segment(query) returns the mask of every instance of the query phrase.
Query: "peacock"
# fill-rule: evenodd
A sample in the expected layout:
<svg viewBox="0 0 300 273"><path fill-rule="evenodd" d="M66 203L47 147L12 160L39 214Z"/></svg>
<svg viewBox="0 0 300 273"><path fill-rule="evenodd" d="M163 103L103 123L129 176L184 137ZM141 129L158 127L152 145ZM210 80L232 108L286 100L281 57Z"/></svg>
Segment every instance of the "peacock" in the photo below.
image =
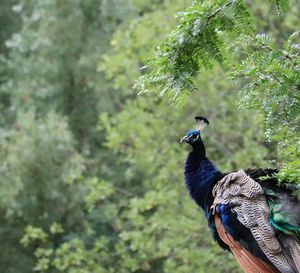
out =
<svg viewBox="0 0 300 273"><path fill-rule="evenodd" d="M296 183L280 182L276 179L277 169L253 169L241 170L230 173L222 173L206 156L206 151L201 136L202 129L210 123L205 117L195 116L197 126L195 130L189 130L181 140L191 145L192 149L189 153L185 165L184 174L186 187L191 197L204 212L214 239L222 248L231 252L234 256L245 273L263 273L267 272L300 273L300 202L296 194L300 187Z"/></svg>

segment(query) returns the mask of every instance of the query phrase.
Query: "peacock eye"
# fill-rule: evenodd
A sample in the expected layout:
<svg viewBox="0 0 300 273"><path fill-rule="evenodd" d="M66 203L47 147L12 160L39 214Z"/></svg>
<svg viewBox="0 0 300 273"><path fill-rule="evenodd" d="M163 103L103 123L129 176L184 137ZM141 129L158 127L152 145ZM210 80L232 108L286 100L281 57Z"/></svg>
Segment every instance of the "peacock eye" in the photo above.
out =
<svg viewBox="0 0 300 273"><path fill-rule="evenodd" d="M197 140L199 137L199 135L193 135L192 138L192 140Z"/></svg>

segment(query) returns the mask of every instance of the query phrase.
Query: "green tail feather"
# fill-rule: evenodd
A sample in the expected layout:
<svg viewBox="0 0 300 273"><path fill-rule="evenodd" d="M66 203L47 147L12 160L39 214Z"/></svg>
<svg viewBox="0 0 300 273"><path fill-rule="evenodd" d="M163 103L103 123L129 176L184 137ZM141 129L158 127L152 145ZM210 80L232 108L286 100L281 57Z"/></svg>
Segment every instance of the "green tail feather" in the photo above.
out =
<svg viewBox="0 0 300 273"><path fill-rule="evenodd" d="M268 202L270 209L270 216L269 220L272 226L286 234L298 237L300 237L300 227L291 224L292 220L292 215L285 211L283 205L273 200L268 200Z"/></svg>

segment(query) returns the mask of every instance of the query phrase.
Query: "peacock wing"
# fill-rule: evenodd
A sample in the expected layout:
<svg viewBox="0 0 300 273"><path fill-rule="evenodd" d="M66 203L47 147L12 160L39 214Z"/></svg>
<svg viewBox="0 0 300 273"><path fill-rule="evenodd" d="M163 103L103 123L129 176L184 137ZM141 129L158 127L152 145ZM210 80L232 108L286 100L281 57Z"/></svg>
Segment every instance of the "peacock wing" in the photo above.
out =
<svg viewBox="0 0 300 273"><path fill-rule="evenodd" d="M284 233L287 235L291 235L300 238L300 201L297 196L297 192L299 193L300 188L298 184L285 181L278 181L276 175L278 171L274 169L250 169L245 171L249 176L260 184L264 191L270 210L270 223L275 229Z"/></svg>
<svg viewBox="0 0 300 273"><path fill-rule="evenodd" d="M249 251L258 257L266 258L278 271L287 273L300 272L294 264L298 262L288 258L285 252L282 248L281 244L277 237L275 230L269 221L270 209L265 194L264 190L261 185L248 176L244 171L239 171L227 175L214 186L213 193L215 197L213 207L219 215L222 223L226 231L242 244L248 246ZM236 225L231 222L234 217L240 226L249 231L249 237L245 236L241 241L239 237L240 235L237 231ZM298 250L299 244L294 237L292 241L294 246ZM251 240L254 240L257 246L251 249ZM259 249L263 254L262 256L259 252Z"/></svg>
<svg viewBox="0 0 300 273"><path fill-rule="evenodd" d="M269 262L265 261L254 255L248 250L237 240L232 237L226 230L222 223L221 219L215 214L214 220L215 220L216 229L220 238L223 242L227 244L233 254L241 267L245 273L279 273L279 271L272 265Z"/></svg>

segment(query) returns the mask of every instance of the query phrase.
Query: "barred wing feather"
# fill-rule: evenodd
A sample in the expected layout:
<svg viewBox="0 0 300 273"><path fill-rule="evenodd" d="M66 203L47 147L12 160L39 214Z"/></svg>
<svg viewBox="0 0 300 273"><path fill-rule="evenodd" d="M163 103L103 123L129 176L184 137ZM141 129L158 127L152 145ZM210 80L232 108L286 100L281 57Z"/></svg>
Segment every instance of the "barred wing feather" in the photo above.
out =
<svg viewBox="0 0 300 273"><path fill-rule="evenodd" d="M275 267L273 271L266 271L264 272L300 273L300 246L299 241L295 233L291 233L287 234L283 232L277 226L281 227L277 218L272 218L272 214L277 216L280 211L280 203L273 195L273 199L266 195L262 186L246 174L245 171L242 170L237 172L228 174L214 186L213 190L214 202L212 207L219 215L221 223L228 234L237 237L238 232L234 231L235 227L229 227L227 218L236 217L238 222L249 230L251 236L256 242L263 255L259 256L267 257L268 263ZM241 265L246 273L251 271ZM238 259L237 255L233 252L234 256ZM217 231L220 233L220 229Z"/></svg>

